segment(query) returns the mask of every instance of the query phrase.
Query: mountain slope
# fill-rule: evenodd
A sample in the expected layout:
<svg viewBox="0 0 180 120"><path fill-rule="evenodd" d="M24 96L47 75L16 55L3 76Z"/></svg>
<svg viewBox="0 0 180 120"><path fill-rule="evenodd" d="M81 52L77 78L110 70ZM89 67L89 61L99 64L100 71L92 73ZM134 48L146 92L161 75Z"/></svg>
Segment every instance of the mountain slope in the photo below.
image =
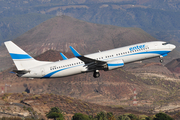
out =
<svg viewBox="0 0 180 120"><path fill-rule="evenodd" d="M71 45L81 53L84 54L92 53L101 50L101 51L119 47L132 44L143 42L152 41L157 40L151 36L150 35L139 28L127 28L119 27L108 25L103 25L85 22L71 17L65 16L59 16L61 17L56 17L48 20L35 27L24 34L13 40L15 43L31 55L34 56L38 55L46 51L51 49L54 50L66 52L70 52L69 46ZM0 69L8 68L12 66L12 61L9 57L7 51L4 46L1 46L0 49L1 52L0 59L4 61L0 63ZM8 58L5 60L6 56Z"/></svg>
<svg viewBox="0 0 180 120"><path fill-rule="evenodd" d="M111 112L116 116L122 115L123 114L130 113L138 115L143 115L141 114L148 115L153 115L146 112L140 112L133 110L125 109L121 107L117 108L110 107L108 106L104 106L87 102L77 99L65 96L52 94L28 94L24 92L22 93L4 94L0 96L0 101L2 106L3 105L0 109L2 112L0 114L1 117L5 115L3 113L13 116L11 117L18 116L18 115L22 117L26 115L26 116L35 118L47 119L46 115L50 110L53 107L58 107L64 114L65 119L67 120L71 119L74 114L77 113L81 113L94 116L98 113L102 111L105 112ZM18 113L25 113L23 114L16 114ZM7 103L11 103L12 104L7 104Z"/></svg>
<svg viewBox="0 0 180 120"><path fill-rule="evenodd" d="M157 0L159 1L153 0L104 0L91 1L85 0L79 0L81 1L76 0L60 1L55 0L51 1L47 0L25 0L27 1L22 0L15 2L12 0L8 0L4 1L0 1L0 21L2 21L2 24L0 24L0 42L17 37L17 33L19 35L30 29L39 22L46 20L42 17L37 17L32 14L37 14L40 16L47 16L51 15L55 16L66 15L79 19L95 23L113 25L127 27L137 27L141 28L147 32L154 36L158 39L166 41L175 40L179 43L179 35L180 37L179 30L180 26L179 19L180 9L178 0ZM8 18L8 22L3 20ZM25 22L27 24L21 24ZM23 27L17 27L19 25ZM13 28L18 28L17 30Z"/></svg>
<svg viewBox="0 0 180 120"><path fill-rule="evenodd" d="M172 74L167 70L167 68L162 65L158 63L150 63L144 64L140 63L136 63L137 65L129 65L133 68L131 72L127 71L123 69L118 69L110 71L100 71L101 77L96 79L92 77L93 73L87 73L66 77L62 78L44 79L37 79L19 78L14 74L8 73L16 68L14 67L0 73L0 86L4 86L6 84L12 87L6 87L6 92L21 93L25 91L29 93L41 94L50 93L67 96L80 99L88 102L115 107L115 108L121 106L132 109L137 110L149 112L161 110L165 112L171 111L171 109L175 109L175 111L179 111L179 80L169 76ZM35 58L41 60L56 61L61 59L58 51L50 50ZM139 107L134 107L133 104L134 89L136 89L138 104ZM64 54L69 58L74 55L67 53ZM154 73L153 69L157 69ZM164 110L164 106L168 108ZM163 107L159 107L160 104ZM134 72L134 75L131 73Z"/></svg>
<svg viewBox="0 0 180 120"><path fill-rule="evenodd" d="M45 21L55 16L51 15L46 15L33 13L29 13L29 14L22 15L18 15L11 17L0 16L3 18L0 18L0 45L3 41L12 40L16 38L26 32L30 29L43 22L44 21Z"/></svg>
<svg viewBox="0 0 180 120"><path fill-rule="evenodd" d="M180 58L176 59L174 59L165 65L171 72L178 73L179 75L180 71Z"/></svg>

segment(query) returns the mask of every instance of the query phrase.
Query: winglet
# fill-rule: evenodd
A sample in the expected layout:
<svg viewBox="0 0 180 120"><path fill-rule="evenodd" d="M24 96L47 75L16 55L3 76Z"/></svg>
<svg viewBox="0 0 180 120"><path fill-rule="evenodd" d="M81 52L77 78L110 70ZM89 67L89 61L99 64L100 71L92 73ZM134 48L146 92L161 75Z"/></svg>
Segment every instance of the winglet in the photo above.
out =
<svg viewBox="0 0 180 120"><path fill-rule="evenodd" d="M73 53L75 57L80 57L81 56L71 45L70 48Z"/></svg>
<svg viewBox="0 0 180 120"><path fill-rule="evenodd" d="M62 53L59 54L62 56L63 60L67 60L68 58Z"/></svg>

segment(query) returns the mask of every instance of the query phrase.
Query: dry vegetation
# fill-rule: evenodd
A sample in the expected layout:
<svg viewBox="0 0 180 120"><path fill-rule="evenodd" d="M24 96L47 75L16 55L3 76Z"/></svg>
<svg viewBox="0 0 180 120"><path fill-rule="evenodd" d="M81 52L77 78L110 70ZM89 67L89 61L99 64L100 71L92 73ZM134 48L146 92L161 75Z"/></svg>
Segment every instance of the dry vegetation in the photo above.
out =
<svg viewBox="0 0 180 120"><path fill-rule="evenodd" d="M150 114L139 112L131 110L127 110L122 108L115 108L104 106L99 105L86 102L83 101L78 99L52 94L29 94L25 92L21 93L23 94L5 94L0 96L0 100L1 104L3 102L0 107L3 113L9 113L9 116L13 116L12 115L16 116L19 109L19 116L21 111L21 116L25 115L30 118L32 117L41 118L45 118L46 113L53 107L55 106L60 108L66 116L71 116L76 113L81 113L89 115L95 115L99 112L101 111L112 112L116 115L127 113L131 113L139 115L142 114L150 115ZM2 115L2 113L0 113L1 117Z"/></svg>

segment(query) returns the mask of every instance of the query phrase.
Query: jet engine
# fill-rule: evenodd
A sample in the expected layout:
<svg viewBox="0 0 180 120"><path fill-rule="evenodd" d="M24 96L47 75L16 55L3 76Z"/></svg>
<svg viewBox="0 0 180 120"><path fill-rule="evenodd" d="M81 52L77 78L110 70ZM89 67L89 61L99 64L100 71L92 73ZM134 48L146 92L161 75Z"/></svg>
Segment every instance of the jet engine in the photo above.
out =
<svg viewBox="0 0 180 120"><path fill-rule="evenodd" d="M124 65L124 63L122 59L118 59L116 60L115 60L107 62L107 63L104 67L104 69L105 71L119 68L119 67L123 67Z"/></svg>

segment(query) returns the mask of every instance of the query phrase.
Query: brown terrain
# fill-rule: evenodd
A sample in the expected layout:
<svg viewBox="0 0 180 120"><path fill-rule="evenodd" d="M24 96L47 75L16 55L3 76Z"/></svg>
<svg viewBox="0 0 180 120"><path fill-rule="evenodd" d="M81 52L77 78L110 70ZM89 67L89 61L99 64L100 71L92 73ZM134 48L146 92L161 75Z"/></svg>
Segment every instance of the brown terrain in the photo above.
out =
<svg viewBox="0 0 180 120"><path fill-rule="evenodd" d="M166 67L172 72L178 74L180 74L180 58L176 59L174 59L170 62L166 64Z"/></svg>
<svg viewBox="0 0 180 120"><path fill-rule="evenodd" d="M2 72L0 75L1 80L0 85L2 89L6 92L14 93L21 93L25 91L29 93L36 94L46 94L46 93L66 96L71 97L82 100L88 102L106 106L117 107L123 107L127 109L133 109L139 111L145 111L148 113L163 111L171 113L177 113L180 107L179 98L179 84L180 84L177 78L165 67L159 63L149 63L145 61L144 63L132 63L123 69L119 69L106 72L101 71L101 77L96 79L92 77L92 73L88 73L67 77L63 78L49 79L35 79L19 78L9 72L16 68L12 68ZM60 58L59 52L51 50L35 58L41 60L58 61ZM137 95L138 107L134 106L133 103L134 89L136 89ZM68 58L72 56L71 52L66 54ZM3 86L6 84L6 87Z"/></svg>
<svg viewBox="0 0 180 120"><path fill-rule="evenodd" d="M74 99L85 101L83 104L89 102L88 104L107 106L117 108L122 107L126 109L131 109L148 113L146 114L155 113L161 111L171 114L179 113L180 107L180 87L179 76L174 74L163 65L158 62L158 58L147 61L132 63L123 68L106 72L104 71L100 71L101 77L96 79L92 77L92 73L87 73L63 78L49 79L37 79L19 78L14 74L8 73L15 68L4 46L0 47L1 52L0 57L0 67L7 70L0 72L0 84L2 91L9 93L21 93L25 91L31 94L26 95L39 94L56 94L52 100L47 100L42 96L44 103L39 103L46 107L45 103L50 101L51 105L48 109L56 104L55 100L63 98ZM62 59L59 54L59 51L63 52L69 58L73 56L69 51L69 46L71 45L81 53L84 54L95 52L99 50L105 50L126 45L142 42L157 40L139 28L125 28L89 23L65 16L56 17L45 22L32 29L26 33L14 40L15 43L33 56L38 56L35 58L39 60L56 61ZM136 91L138 104L137 106L133 106L134 88ZM64 106L60 107L66 112L71 114L75 112L76 107L72 107L72 110L66 110ZM35 105L39 106L36 100L32 102L31 106ZM168 59L172 59L173 54L170 54L171 58L165 57ZM21 99L27 102L30 99ZM72 106L71 104L65 105L66 106ZM98 111L91 111L92 113ZM80 106L78 109L82 109Z"/></svg>
<svg viewBox="0 0 180 120"><path fill-rule="evenodd" d="M109 112L113 112L115 116L121 115L127 113L132 113L137 115L141 115L144 114L149 116L153 114L149 113L143 112L139 112L134 110L124 109L123 107L119 107L113 108L115 107L104 106L96 104L85 102L79 99L71 98L72 97L63 96L52 94L34 94L20 93L16 93L12 94L8 93L0 96L0 116L4 115L8 117L13 116L27 117L42 118L47 119L45 115L50 109L51 108L55 106L60 108L63 112L65 114L65 118L69 120L70 120L72 116L76 113L81 113L95 116L98 112L102 111Z"/></svg>

